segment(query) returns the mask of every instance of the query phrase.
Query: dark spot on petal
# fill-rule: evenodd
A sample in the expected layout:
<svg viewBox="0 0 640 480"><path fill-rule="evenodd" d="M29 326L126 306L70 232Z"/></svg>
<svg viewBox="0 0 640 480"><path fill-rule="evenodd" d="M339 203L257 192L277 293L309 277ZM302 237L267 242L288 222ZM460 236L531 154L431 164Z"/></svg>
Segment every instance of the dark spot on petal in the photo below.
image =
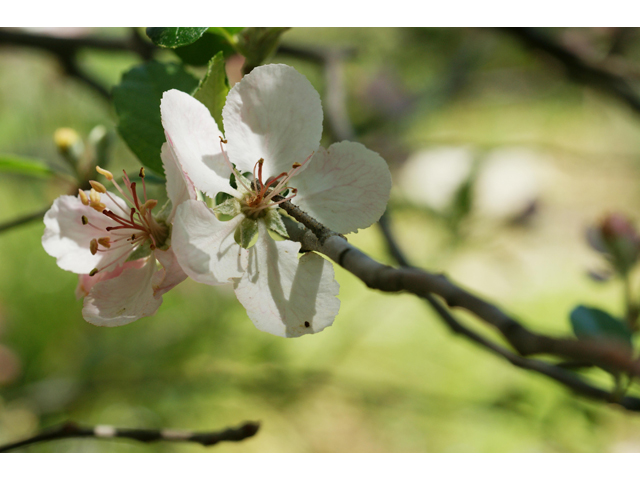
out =
<svg viewBox="0 0 640 480"><path fill-rule="evenodd" d="M304 324L306 328L307 326L307 328L310 327L310 323L307 321L306 320Z"/></svg>

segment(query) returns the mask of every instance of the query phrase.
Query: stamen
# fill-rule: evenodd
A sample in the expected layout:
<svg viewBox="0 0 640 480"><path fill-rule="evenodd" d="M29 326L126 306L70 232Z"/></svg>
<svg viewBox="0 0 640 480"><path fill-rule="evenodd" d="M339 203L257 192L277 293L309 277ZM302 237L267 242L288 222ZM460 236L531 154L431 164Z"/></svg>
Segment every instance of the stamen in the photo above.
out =
<svg viewBox="0 0 640 480"><path fill-rule="evenodd" d="M113 181L114 178L112 173L107 170L102 168L98 166L96 166L96 171L106 177L108 181Z"/></svg>
<svg viewBox="0 0 640 480"><path fill-rule="evenodd" d="M94 275L98 273L99 270L96 268L94 268L94 270L93 268L89 274L89 276L93 277Z"/></svg>
<svg viewBox="0 0 640 480"><path fill-rule="evenodd" d="M95 204L100 203L101 198L100 197L99 193L94 189L92 188L90 192L89 199L90 197L90 203L92 204L97 203Z"/></svg>
<svg viewBox="0 0 640 480"><path fill-rule="evenodd" d="M97 253L98 249L98 242L95 238L90 241L90 251L92 255L95 255Z"/></svg>
<svg viewBox="0 0 640 480"><path fill-rule="evenodd" d="M91 208L101 213L102 212L106 209L106 205L102 203L99 202L95 203L92 202L91 204Z"/></svg>
<svg viewBox="0 0 640 480"><path fill-rule="evenodd" d="M98 182L93 180L89 180L89 182L94 189L98 192L103 194L107 192L106 188L102 184Z"/></svg>
<svg viewBox="0 0 640 480"><path fill-rule="evenodd" d="M139 176L142 180L143 179L145 178L145 172L144 167L141 167L139 172Z"/></svg>
<svg viewBox="0 0 640 480"><path fill-rule="evenodd" d="M79 189L79 198L80 198L83 205L88 206L89 204L89 200L86 194L83 190Z"/></svg>
<svg viewBox="0 0 640 480"><path fill-rule="evenodd" d="M142 209L149 211L153 209L158 203L158 201L154 199L149 199L142 205Z"/></svg>
<svg viewBox="0 0 640 480"><path fill-rule="evenodd" d="M82 223L83 225L87 225L89 222L87 217L83 215L81 218Z"/></svg>
<svg viewBox="0 0 640 480"><path fill-rule="evenodd" d="M98 243L106 248L110 248L111 244L111 242L110 237L102 237L97 240Z"/></svg>

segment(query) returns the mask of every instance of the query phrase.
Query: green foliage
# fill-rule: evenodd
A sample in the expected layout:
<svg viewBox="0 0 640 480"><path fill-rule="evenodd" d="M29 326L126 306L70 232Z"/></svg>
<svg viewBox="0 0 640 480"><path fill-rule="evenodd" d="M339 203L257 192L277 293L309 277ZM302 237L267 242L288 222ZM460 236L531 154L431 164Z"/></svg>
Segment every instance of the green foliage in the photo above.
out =
<svg viewBox="0 0 640 480"><path fill-rule="evenodd" d="M632 334L629 328L625 323L602 310L584 306L578 306L570 313L570 319L573 330L577 337L582 338L609 338L607 339L622 341L627 344L631 345L632 339Z"/></svg>
<svg viewBox="0 0 640 480"><path fill-rule="evenodd" d="M252 69L264 63L267 58L274 52L279 42L281 35L290 28L287 27L254 27L250 28L246 28L238 34L238 49L246 57L244 69L246 73Z"/></svg>
<svg viewBox="0 0 640 480"><path fill-rule="evenodd" d="M0 154L0 172L15 173L35 177L46 178L52 176L55 172L50 167L40 160L9 154Z"/></svg>
<svg viewBox="0 0 640 480"><path fill-rule="evenodd" d="M258 234L258 221L249 218L245 218L235 232L234 238L237 243L245 249L249 247L254 239Z"/></svg>
<svg viewBox="0 0 640 480"><path fill-rule="evenodd" d="M226 75L225 68L225 64L223 52L218 52L209 63L207 74L201 81L194 95L194 97L205 105L209 110L222 132L223 132L222 112L229 89L228 81Z"/></svg>
<svg viewBox="0 0 640 480"><path fill-rule="evenodd" d="M195 66L204 66L220 51L225 58L236 52L234 48L225 37L207 32L198 40L189 45L174 49L174 53L181 59L183 63Z"/></svg>
<svg viewBox="0 0 640 480"><path fill-rule="evenodd" d="M207 31L208 27L147 27L146 33L153 43L159 46L167 48L175 48L191 44L195 42Z"/></svg>
<svg viewBox="0 0 640 480"><path fill-rule="evenodd" d="M165 140L160 114L160 103L163 92L172 89L177 89L190 94L197 87L198 81L179 64L165 64L154 61L150 61L132 69L124 74L120 83L113 89L113 99L118 119L118 130L121 136L143 165L159 175L164 177L160 153L161 147Z"/></svg>

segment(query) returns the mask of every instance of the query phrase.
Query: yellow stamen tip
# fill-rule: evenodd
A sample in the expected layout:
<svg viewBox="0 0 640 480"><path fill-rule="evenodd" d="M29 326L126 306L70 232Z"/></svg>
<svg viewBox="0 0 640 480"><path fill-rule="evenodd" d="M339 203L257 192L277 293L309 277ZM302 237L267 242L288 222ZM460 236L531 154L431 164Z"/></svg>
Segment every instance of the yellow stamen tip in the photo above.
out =
<svg viewBox="0 0 640 480"><path fill-rule="evenodd" d="M145 210L152 210L158 203L158 201L154 199L150 199L146 201L142 206Z"/></svg>
<svg viewBox="0 0 640 480"><path fill-rule="evenodd" d="M83 205L88 206L89 204L89 200L86 194L83 190L79 189L79 198L80 198Z"/></svg>
<svg viewBox="0 0 640 480"><path fill-rule="evenodd" d="M111 244L110 239L110 237L102 237L98 239L98 243L106 248L110 248Z"/></svg>
<svg viewBox="0 0 640 480"><path fill-rule="evenodd" d="M92 188L90 192L89 197L91 204L98 203L100 203L101 198L98 192L93 188Z"/></svg>
<svg viewBox="0 0 640 480"><path fill-rule="evenodd" d="M227 144L227 140L223 139L222 136L219 136L221 142L225 144Z"/></svg>
<svg viewBox="0 0 640 480"><path fill-rule="evenodd" d="M96 171L107 178L107 180L112 181L114 178L113 174L109 171L98 166L96 166Z"/></svg>
<svg viewBox="0 0 640 480"><path fill-rule="evenodd" d="M82 222L83 225L87 225L88 223L88 219L87 217L83 215L81 218Z"/></svg>
<svg viewBox="0 0 640 480"><path fill-rule="evenodd" d="M299 162L295 162L292 166L292 168L298 168L302 166Z"/></svg>
<svg viewBox="0 0 640 480"><path fill-rule="evenodd" d="M106 209L106 205L100 202L92 202L91 205L92 208L97 211L101 213Z"/></svg>
<svg viewBox="0 0 640 480"><path fill-rule="evenodd" d="M95 255L97 253L98 249L98 242L95 238L91 240L90 245L90 251L92 255Z"/></svg>
<svg viewBox="0 0 640 480"><path fill-rule="evenodd" d="M91 277L98 273L98 269L96 268L95 268L89 273L89 277L90 275Z"/></svg>
<svg viewBox="0 0 640 480"><path fill-rule="evenodd" d="M107 192L107 191L104 185L103 185L99 182L92 180L89 181L89 182L93 188L94 189L98 192L103 194Z"/></svg>
<svg viewBox="0 0 640 480"><path fill-rule="evenodd" d="M54 141L56 145L60 150L64 152L69 150L72 146L80 140L78 133L74 130L70 128L58 128L54 133Z"/></svg>
<svg viewBox="0 0 640 480"><path fill-rule="evenodd" d="M264 159L262 158L261 158L258 160L258 164L262 165L264 163Z"/></svg>
<svg viewBox="0 0 640 480"><path fill-rule="evenodd" d="M139 173L139 177L141 178L145 178L145 172L144 167L141 167Z"/></svg>

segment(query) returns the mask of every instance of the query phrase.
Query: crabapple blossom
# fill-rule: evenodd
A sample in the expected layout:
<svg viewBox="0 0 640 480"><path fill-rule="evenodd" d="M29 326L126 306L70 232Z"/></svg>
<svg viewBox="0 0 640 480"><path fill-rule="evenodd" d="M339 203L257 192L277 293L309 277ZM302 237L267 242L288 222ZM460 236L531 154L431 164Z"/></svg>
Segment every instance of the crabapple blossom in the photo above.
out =
<svg viewBox="0 0 640 480"><path fill-rule="evenodd" d="M327 151L320 146L323 114L319 95L306 78L291 67L284 65L268 65L256 68L231 89L222 114L226 139L221 133L206 107L193 97L176 90L165 91L161 104L162 120L168 144L182 169L197 188L213 199L224 193L226 198L212 209L202 201L188 200L178 207L174 221L172 243L179 263L185 272L196 281L212 285L232 283L237 297L258 329L277 335L289 337L318 332L331 325L339 309L338 290L331 263L316 253L308 252L299 257L300 244L289 240L277 205L289 200L331 230L345 234L367 227L379 219L385 209L391 185L390 173L385 161L376 153L357 143L347 141L334 144Z"/></svg>
<svg viewBox="0 0 640 480"><path fill-rule="evenodd" d="M181 202L195 197L195 191L177 165L171 151L165 145L162 150L162 159L167 179L167 192L171 202L157 214L152 214L158 202L147 196L144 169L140 170L141 193L136 182L131 181L125 172L123 179L124 187L120 186L111 172L97 167L98 172L111 181L121 196L111 193L99 182L91 181L91 191L79 190L77 196L64 195L56 199L44 218L45 230L42 240L45 251L55 258L61 268L80 275L76 295L84 298L83 317L90 323L101 326L114 326L123 325L155 313L162 302L162 294L187 278L176 259L170 244L170 227L176 208Z"/></svg>

